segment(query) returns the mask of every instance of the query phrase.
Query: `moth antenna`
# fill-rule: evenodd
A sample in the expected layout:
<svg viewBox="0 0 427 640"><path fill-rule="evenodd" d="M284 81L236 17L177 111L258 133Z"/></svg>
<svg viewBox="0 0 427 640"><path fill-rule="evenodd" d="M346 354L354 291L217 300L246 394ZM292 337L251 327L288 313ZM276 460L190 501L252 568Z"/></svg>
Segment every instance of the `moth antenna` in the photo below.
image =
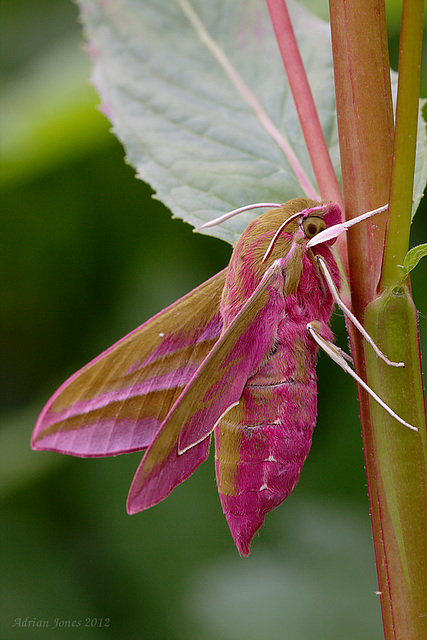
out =
<svg viewBox="0 0 427 640"><path fill-rule="evenodd" d="M282 206L282 204L274 203L253 203L255 204L246 205L237 209L231 211L213 220L207 222L200 226L196 231L206 228L210 227L215 226L242 212L254 209L261 208L278 208Z"/></svg>
<svg viewBox="0 0 427 640"><path fill-rule="evenodd" d="M374 210L369 211L343 223L341 223L332 226L322 231L307 242L307 247L311 248L316 245L334 238L338 237L343 231L347 231L350 227L362 221L371 217L388 209L388 204L387 204Z"/></svg>
<svg viewBox="0 0 427 640"><path fill-rule="evenodd" d="M371 396L382 407L395 419L404 426L414 431L418 431L418 428L412 425L401 418L369 387L347 363L340 353L341 350L337 348L334 344L324 339L315 328L315 322L311 322L307 324L307 330L316 342L322 349L333 360L347 373L351 375Z"/></svg>
<svg viewBox="0 0 427 640"><path fill-rule="evenodd" d="M291 216L283 223L276 232L268 247L266 252L262 260L262 264L267 260L271 253L278 238L287 224L300 216L304 215L308 211L312 212L325 209L325 204L321 204L316 207L313 207L296 213Z"/></svg>
<svg viewBox="0 0 427 640"><path fill-rule="evenodd" d="M385 356L368 333L350 310L341 299L338 291L328 269L326 262L323 257L317 254L316 259L325 279L333 298L336 303L348 318L364 337L374 350L377 355L388 365L396 367L405 367L404 362L396 362L392 361Z"/></svg>
<svg viewBox="0 0 427 640"><path fill-rule="evenodd" d="M286 220L282 223L275 233L266 251L262 260L262 263L264 263L272 253L274 246L278 238L287 224L291 222L302 215L302 212L297 212L291 216Z"/></svg>

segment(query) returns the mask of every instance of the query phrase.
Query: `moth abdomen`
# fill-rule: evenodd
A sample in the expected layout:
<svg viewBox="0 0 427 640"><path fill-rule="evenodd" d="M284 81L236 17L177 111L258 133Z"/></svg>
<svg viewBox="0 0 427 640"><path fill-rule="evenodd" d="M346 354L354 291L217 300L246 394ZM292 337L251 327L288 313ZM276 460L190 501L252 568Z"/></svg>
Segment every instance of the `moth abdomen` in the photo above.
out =
<svg viewBox="0 0 427 640"><path fill-rule="evenodd" d="M310 377L310 382L304 385L279 385L275 387L246 387L240 403L231 409L218 424L215 435L216 447L216 467L219 492L223 509L239 552L248 556L251 538L263 524L266 513L279 505L290 493L298 482L302 467L310 449L316 414L316 402L315 385ZM268 421L259 425L259 409L262 405ZM298 391L295 387L305 387ZM266 406L272 409L266 412Z"/></svg>

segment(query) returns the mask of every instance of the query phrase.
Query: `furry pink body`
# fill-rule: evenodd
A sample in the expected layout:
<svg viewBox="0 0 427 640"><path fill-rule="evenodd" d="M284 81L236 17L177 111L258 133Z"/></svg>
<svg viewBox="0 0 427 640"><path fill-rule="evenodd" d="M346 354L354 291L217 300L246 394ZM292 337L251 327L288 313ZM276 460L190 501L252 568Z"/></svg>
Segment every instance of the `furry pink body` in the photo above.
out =
<svg viewBox="0 0 427 640"><path fill-rule="evenodd" d="M323 336L329 340L334 339L328 325L334 303L329 292L322 291L318 274L312 262L304 254L302 274L298 288L294 294L283 296L283 287L276 294L281 300L281 308L269 330L273 339L260 367L251 374L244 388L235 419L238 423L238 434L233 420L230 425L226 415L216 429L216 465L221 503L234 539L241 555L249 555L250 540L263 523L266 513L279 505L294 488L298 481L303 464L310 450L317 412L316 358L317 346L307 333L306 324L314 319L320 322ZM221 442L224 437L232 437L237 441L240 455L232 461L223 460ZM234 465L234 469L228 469L234 476L233 494L222 494L220 479L223 465ZM338 269L329 248L321 247L318 252L324 256L337 285L339 281ZM229 320L235 311L227 307L227 300L223 301L223 315ZM234 289L242 284L235 281L230 283L230 298L234 299ZM282 259L284 277L286 277L286 256ZM247 349L253 349L257 343L252 343ZM254 274L249 273L251 281Z"/></svg>

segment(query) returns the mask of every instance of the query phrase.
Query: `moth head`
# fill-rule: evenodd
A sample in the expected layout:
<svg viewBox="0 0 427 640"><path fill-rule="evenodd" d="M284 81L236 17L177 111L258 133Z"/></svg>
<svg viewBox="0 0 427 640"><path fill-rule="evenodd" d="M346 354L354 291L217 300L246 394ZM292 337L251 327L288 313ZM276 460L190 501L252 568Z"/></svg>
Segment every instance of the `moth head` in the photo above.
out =
<svg viewBox="0 0 427 640"><path fill-rule="evenodd" d="M303 257L307 250L307 243L330 225L341 220L341 212L339 206L332 203L323 204L307 198L298 198L270 209L265 213L252 220L236 244L229 264L226 284L223 296L236 301L237 306L243 303L259 283L266 270L274 260L287 258L286 295L297 288L303 266Z"/></svg>
<svg viewBox="0 0 427 640"><path fill-rule="evenodd" d="M309 208L301 212L301 216L299 220L299 225L304 235L304 238L309 240L328 228L341 222L341 210L338 204L331 202L329 203L317 204L317 206Z"/></svg>
<svg viewBox="0 0 427 640"><path fill-rule="evenodd" d="M325 229L326 229L326 223L323 217L315 215L311 215L302 220L301 226L303 230L304 234L306 238L310 239Z"/></svg>
<svg viewBox="0 0 427 640"><path fill-rule="evenodd" d="M299 199L288 203L304 202L310 205L288 216L277 229L263 257L262 262L265 262L271 255L280 237L286 235L299 244L305 244L330 226L340 223L341 217L341 211L339 206L335 203L322 204L312 201ZM332 244L335 240L328 240L328 244Z"/></svg>

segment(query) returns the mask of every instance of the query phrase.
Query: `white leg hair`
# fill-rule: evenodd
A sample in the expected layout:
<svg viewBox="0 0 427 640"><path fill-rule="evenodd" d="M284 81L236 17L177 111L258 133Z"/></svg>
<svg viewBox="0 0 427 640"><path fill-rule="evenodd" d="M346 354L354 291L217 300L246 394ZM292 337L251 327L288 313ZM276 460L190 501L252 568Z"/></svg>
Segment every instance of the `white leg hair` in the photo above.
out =
<svg viewBox="0 0 427 640"><path fill-rule="evenodd" d="M322 337L316 328L316 322L311 322L307 324L307 328L310 334L316 342L330 358L336 362L344 371L352 376L371 396L375 401L379 404L394 418L403 425L414 431L418 431L418 428L410 424L401 418L368 386L347 363L343 356L342 350L332 343Z"/></svg>
<svg viewBox="0 0 427 640"><path fill-rule="evenodd" d="M388 359L382 352L354 315L341 299L338 291L334 283L325 261L321 256L317 255L316 259L325 279L334 300L347 317L359 331L370 345L378 356L388 365L396 367L404 367L404 362L395 362Z"/></svg>

